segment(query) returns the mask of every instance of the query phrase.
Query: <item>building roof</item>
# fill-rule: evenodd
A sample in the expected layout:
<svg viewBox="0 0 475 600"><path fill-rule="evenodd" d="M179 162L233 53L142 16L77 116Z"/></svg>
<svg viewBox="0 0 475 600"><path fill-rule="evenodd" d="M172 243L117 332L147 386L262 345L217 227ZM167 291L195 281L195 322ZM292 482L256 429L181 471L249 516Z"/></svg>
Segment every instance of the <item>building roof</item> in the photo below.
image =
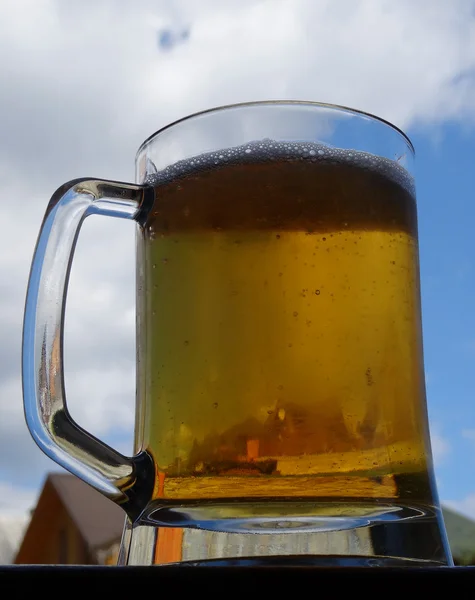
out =
<svg viewBox="0 0 475 600"><path fill-rule="evenodd" d="M89 548L96 549L115 541L120 540L125 519L125 513L120 507L75 476L69 474L56 473L48 475L48 479L60 497L69 514L75 523Z"/></svg>

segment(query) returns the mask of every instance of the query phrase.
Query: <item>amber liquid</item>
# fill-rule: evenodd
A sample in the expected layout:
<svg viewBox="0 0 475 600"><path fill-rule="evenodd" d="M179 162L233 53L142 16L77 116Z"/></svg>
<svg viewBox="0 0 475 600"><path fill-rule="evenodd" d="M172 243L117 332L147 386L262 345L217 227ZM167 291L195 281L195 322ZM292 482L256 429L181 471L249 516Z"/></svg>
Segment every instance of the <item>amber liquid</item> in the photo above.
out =
<svg viewBox="0 0 475 600"><path fill-rule="evenodd" d="M433 502L423 371L415 198L389 160L370 166L355 154L328 161L314 153L316 158L278 157L215 165L209 163L155 183L156 199L139 235L138 356L139 403L136 448L148 450L157 465L154 497L160 505L198 501L248 501L332 499L339 502L395 500L431 506Z"/></svg>

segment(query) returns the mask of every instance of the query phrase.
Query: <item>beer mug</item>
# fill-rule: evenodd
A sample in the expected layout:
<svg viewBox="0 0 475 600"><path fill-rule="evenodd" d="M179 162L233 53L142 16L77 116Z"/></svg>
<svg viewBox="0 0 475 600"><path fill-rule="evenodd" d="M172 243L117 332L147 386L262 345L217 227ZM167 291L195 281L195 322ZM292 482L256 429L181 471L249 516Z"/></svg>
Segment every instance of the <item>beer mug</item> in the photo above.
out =
<svg viewBox="0 0 475 600"><path fill-rule="evenodd" d="M417 226L412 144L403 132L379 118L346 108L308 102L268 102L221 107L190 116L161 129L142 144L136 156L136 184L87 179L73 180L56 190L47 208L34 255L26 300L23 348L23 384L26 419L34 440L48 456L122 507L126 517L118 564L248 565L289 564L336 565L448 565L451 559L434 480L426 405L421 327ZM137 390L134 456L128 458L82 429L68 414L63 378L62 345L66 288L76 241L84 218L94 214L134 220L136 237Z"/></svg>

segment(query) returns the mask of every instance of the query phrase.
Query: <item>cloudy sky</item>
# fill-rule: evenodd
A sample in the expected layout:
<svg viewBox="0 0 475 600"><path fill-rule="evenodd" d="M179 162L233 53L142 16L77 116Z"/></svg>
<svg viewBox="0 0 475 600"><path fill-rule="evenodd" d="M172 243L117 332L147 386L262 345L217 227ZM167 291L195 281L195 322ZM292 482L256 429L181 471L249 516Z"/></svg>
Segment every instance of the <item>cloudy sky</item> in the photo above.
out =
<svg viewBox="0 0 475 600"><path fill-rule="evenodd" d="M32 252L45 207L53 191L64 182L82 175L134 181L134 153L143 140L160 127L191 112L222 104L263 99L304 99L347 105L385 117L407 132L416 146L426 370L432 435L441 500L475 518L475 234L475 0L461 0L141 0L0 0L0 393L0 515L4 520L21 516L32 506L47 471L57 467L35 447L24 424L20 380L20 347L24 297ZM65 331L65 364L69 406L74 417L85 427L124 452L131 452L134 407L134 229L132 223L99 218L86 221L78 246L70 284Z"/></svg>

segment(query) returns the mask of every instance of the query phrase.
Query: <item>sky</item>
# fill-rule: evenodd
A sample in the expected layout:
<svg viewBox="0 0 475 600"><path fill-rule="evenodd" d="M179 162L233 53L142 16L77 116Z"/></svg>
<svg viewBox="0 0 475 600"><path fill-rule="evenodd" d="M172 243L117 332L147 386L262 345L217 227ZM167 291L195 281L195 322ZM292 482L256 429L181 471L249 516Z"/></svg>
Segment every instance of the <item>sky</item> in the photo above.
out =
<svg viewBox="0 0 475 600"><path fill-rule="evenodd" d="M73 178L91 176L133 182L135 152L143 140L165 124L197 111L224 104L255 100L296 99L335 103L370 112L394 123L410 136L416 149L416 178L419 226L424 342L428 408L440 501L475 519L475 232L475 1L469 0L240 0L0 0L0 402L0 521L19 522L33 506L47 472L58 469L33 443L24 423L20 377L20 348L24 301L32 254L46 205L57 186ZM79 239L68 292L65 335L65 374L70 412L81 425L125 453L131 454L135 397L135 351L134 226L120 219L87 219Z"/></svg>

